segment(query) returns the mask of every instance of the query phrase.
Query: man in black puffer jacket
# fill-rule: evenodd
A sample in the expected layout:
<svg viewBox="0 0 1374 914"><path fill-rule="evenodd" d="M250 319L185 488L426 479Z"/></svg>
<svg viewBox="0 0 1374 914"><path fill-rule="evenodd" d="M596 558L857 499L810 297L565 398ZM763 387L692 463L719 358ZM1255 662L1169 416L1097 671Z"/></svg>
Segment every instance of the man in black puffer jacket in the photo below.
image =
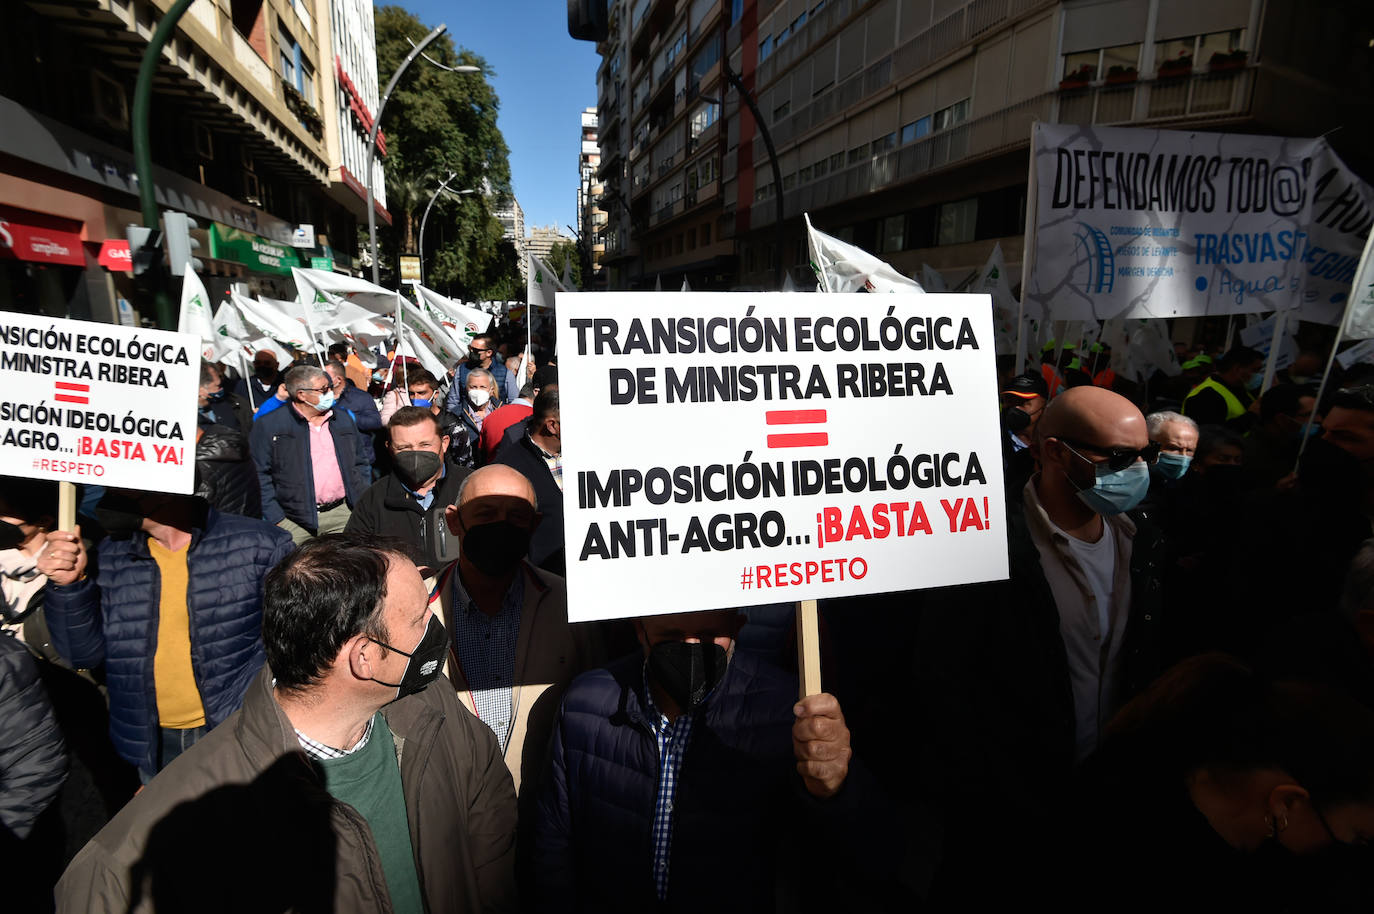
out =
<svg viewBox="0 0 1374 914"><path fill-rule="evenodd" d="M195 495L204 499L213 507L223 513L255 518L261 518L261 496L256 469L250 458L246 436L236 429L221 425L200 425L197 430Z"/></svg>
<svg viewBox="0 0 1374 914"><path fill-rule="evenodd" d="M262 578L293 549L289 533L262 521L219 513L195 497L111 489L96 510L110 536L100 542L88 577L88 557L78 532L51 531L37 567L49 578L46 612L54 646L74 667L87 669L105 663L110 704L110 736L119 754L139 769L144 782L239 707L247 687L265 661L261 635Z"/></svg>
<svg viewBox="0 0 1374 914"><path fill-rule="evenodd" d="M811 695L797 703L797 679L732 648L740 620L732 611L716 611L649 617L635 622L643 651L577 677L565 693L551 745L551 766L540 792L534 838L532 875L536 910L603 912L677 911L874 910L882 905L873 892L894 869L900 843L893 834L891 817L869 773L853 759L843 715L832 694ZM805 885L796 894L780 906L778 892Z"/></svg>

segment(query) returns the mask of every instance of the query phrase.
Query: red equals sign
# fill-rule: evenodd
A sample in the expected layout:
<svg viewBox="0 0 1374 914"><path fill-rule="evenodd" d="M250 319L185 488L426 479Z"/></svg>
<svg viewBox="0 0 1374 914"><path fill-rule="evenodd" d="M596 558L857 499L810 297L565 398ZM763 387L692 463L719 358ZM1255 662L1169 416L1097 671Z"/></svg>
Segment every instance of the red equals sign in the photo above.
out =
<svg viewBox="0 0 1374 914"><path fill-rule="evenodd" d="M768 426L783 425L822 424L827 421L827 411L823 409L805 409L801 410L771 410L766 412L766 422ZM828 434L824 432L793 432L795 433L771 434L767 435L767 447L774 448L823 446L828 445Z"/></svg>
<svg viewBox="0 0 1374 914"><path fill-rule="evenodd" d="M90 384L58 381L54 383L56 391L54 399L59 402L79 404L89 404Z"/></svg>

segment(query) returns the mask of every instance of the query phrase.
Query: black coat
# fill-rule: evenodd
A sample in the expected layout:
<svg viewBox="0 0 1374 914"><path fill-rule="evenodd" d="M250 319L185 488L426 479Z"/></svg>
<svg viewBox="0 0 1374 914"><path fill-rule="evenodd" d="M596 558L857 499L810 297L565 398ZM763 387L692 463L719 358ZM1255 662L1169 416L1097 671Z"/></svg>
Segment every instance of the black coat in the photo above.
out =
<svg viewBox="0 0 1374 914"><path fill-rule="evenodd" d="M384 477L370 487L355 506L345 532L390 536L412 544L417 552L416 563L436 570L455 560L458 554L458 539L452 536L445 523L444 508L456 502L458 489L471 470L448 463L444 475L436 484L433 501L428 510L422 509L414 497L393 474Z"/></svg>
<svg viewBox="0 0 1374 914"><path fill-rule="evenodd" d="M55 799L66 777L68 761L64 742L36 663L23 644L7 632L0 634L0 836L26 839L38 817ZM13 873L15 879L25 878L22 874Z"/></svg>
<svg viewBox="0 0 1374 914"><path fill-rule="evenodd" d="M262 518L275 525L285 517L308 530L317 530L318 515L310 447L311 433L307 420L289 403L256 420L250 439L250 450L258 475L262 498ZM344 410L334 409L327 423L345 490L345 499L351 509L370 485L371 467L364 454L362 437L352 419Z"/></svg>
<svg viewBox="0 0 1374 914"><path fill-rule="evenodd" d="M261 499L258 478L248 451L247 437L235 429L221 425L202 426L203 433L196 446L196 482L194 494L204 499L222 513L233 514L256 518L261 518Z"/></svg>
<svg viewBox="0 0 1374 914"><path fill-rule="evenodd" d="M561 576L565 573L564 529L563 524L563 490L559 487L546 463L531 441L527 437L513 443L503 444L491 463L509 466L517 470L530 481L534 489L542 519L530 542L529 561L542 569Z"/></svg>

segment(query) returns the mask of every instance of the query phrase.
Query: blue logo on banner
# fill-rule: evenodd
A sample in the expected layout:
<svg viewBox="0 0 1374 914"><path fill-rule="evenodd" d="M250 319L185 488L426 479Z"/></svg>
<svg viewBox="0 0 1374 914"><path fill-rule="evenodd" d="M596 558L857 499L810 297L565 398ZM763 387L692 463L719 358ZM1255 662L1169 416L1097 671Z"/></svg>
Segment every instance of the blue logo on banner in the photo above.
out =
<svg viewBox="0 0 1374 914"><path fill-rule="evenodd" d="M1085 255L1078 263L1086 263L1088 267L1088 276L1082 287L1083 291L1090 294L1111 293L1114 285L1114 253L1112 247L1105 234L1087 223L1078 222L1083 231L1075 234L1075 254L1080 245Z"/></svg>

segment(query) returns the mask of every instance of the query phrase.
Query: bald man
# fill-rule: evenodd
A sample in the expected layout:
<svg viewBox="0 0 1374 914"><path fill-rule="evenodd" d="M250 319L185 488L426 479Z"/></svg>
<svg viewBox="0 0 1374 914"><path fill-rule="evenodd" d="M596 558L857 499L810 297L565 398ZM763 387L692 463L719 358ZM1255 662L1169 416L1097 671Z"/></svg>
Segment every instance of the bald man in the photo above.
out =
<svg viewBox="0 0 1374 914"><path fill-rule="evenodd" d="M951 816L945 823L944 867L936 880L956 891L972 882L978 895L966 908L1001 904L1022 875L1031 882L1053 868L1030 852L1017 864L1025 870L992 883L974 878L986 864L987 821L1053 822L1072 768L1096 747L1103 727L1121 705L1150 682L1159 670L1160 576L1161 541L1157 532L1141 515L1128 515L1149 489L1149 465L1156 457L1142 413L1128 400L1103 388L1084 386L1065 390L1045 408L1032 442L1039 469L1008 507L1009 581L927 593L918 639L917 670L927 727L946 783ZM1044 831L1040 847L1054 843Z"/></svg>
<svg viewBox="0 0 1374 914"><path fill-rule="evenodd" d="M576 675L601 663L605 652L595 625L567 622L565 580L531 565L527 560L531 537L542 521L532 486L525 476L506 465L492 465L476 470L461 483L455 503L444 512L450 530L459 540L460 558L440 575L430 603L454 638L446 670L463 703L494 732L519 794L523 782L537 782L563 691Z"/></svg>

